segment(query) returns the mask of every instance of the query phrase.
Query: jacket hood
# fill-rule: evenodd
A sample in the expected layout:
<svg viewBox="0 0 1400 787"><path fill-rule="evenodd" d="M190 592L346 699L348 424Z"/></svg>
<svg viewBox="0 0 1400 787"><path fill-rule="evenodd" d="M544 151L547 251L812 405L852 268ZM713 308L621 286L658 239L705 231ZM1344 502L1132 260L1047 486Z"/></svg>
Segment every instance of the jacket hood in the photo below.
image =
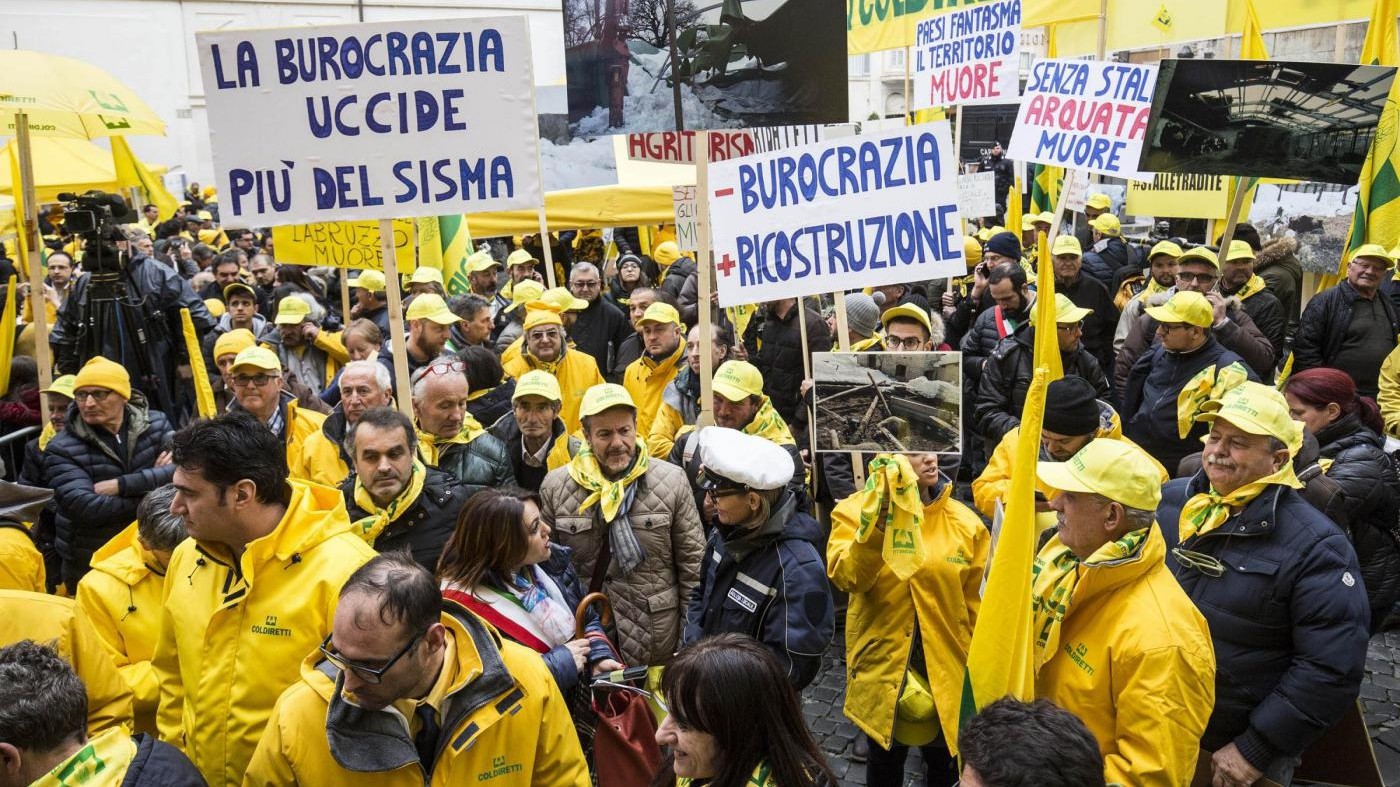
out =
<svg viewBox="0 0 1400 787"><path fill-rule="evenodd" d="M1096 438L1122 439L1122 428L1120 416L1110 404L1101 400L1096 400L1099 410L1099 426Z"/></svg>
<svg viewBox="0 0 1400 787"><path fill-rule="evenodd" d="M1256 255L1255 262L1255 273L1272 265L1282 264L1286 267L1295 268L1301 273L1301 267L1298 262L1295 255L1299 247L1299 243L1296 237L1286 236L1267 242Z"/></svg>
<svg viewBox="0 0 1400 787"><path fill-rule="evenodd" d="M321 429L323 435L340 449L342 454L345 454L343 444L348 430L348 426L342 404L337 404L322 424Z"/></svg>
<svg viewBox="0 0 1400 787"><path fill-rule="evenodd" d="M94 552L91 564L93 570L102 572L111 576L127 586L134 585L146 576L154 572L149 563L149 556L140 544L138 534L138 525L134 522Z"/></svg>

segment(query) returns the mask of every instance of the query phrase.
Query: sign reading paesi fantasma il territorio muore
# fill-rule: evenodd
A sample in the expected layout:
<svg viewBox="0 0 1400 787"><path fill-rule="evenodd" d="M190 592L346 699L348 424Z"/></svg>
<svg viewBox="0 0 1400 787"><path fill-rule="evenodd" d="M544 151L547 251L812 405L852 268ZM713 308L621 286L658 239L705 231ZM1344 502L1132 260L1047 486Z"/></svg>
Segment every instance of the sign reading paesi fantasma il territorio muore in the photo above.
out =
<svg viewBox="0 0 1400 787"><path fill-rule="evenodd" d="M957 162L947 121L942 121L875 135L843 137L714 164L709 169L708 193L719 302L721 307L865 287L941 278L965 273L958 207Z"/></svg>
<svg viewBox="0 0 1400 787"><path fill-rule="evenodd" d="M535 207L541 199L529 34L523 16L209 32L197 34L222 219L229 225L276 225L434 215Z"/></svg>

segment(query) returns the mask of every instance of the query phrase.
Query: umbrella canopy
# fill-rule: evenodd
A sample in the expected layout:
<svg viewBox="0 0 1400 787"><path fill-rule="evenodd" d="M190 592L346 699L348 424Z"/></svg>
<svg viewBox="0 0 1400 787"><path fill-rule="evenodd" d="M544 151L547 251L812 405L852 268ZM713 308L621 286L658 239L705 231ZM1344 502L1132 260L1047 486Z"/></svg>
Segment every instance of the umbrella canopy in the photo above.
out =
<svg viewBox="0 0 1400 787"><path fill-rule="evenodd" d="M76 139L35 137L31 142L35 182L36 198L40 203L55 202L60 192L81 192L90 189L117 191L124 185L116 175L112 153L103 147L86 140ZM0 167L0 194L8 194L15 191L9 167ZM163 174L166 168L150 166L146 167L156 174ZM13 139L6 144L7 149L17 144Z"/></svg>
<svg viewBox="0 0 1400 787"><path fill-rule="evenodd" d="M129 88L113 77L91 64L65 57L24 50L0 51L0 130L7 134L14 134L14 116L16 112L27 113L30 135L87 139L117 135L164 135L165 124L154 111Z"/></svg>

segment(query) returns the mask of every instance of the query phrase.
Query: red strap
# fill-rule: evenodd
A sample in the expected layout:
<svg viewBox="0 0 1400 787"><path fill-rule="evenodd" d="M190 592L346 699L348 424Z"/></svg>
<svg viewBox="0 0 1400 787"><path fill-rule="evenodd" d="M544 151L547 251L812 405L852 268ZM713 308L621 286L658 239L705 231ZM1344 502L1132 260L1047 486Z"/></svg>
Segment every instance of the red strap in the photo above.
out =
<svg viewBox="0 0 1400 787"><path fill-rule="evenodd" d="M1008 334L1002 310L999 305L994 308L994 321L998 334L999 339L1004 339Z"/></svg>
<svg viewBox="0 0 1400 787"><path fill-rule="evenodd" d="M499 613L489 604L485 603L469 594L455 589L447 589L443 591L443 596L459 603L484 619L508 638L537 652L543 654L552 650L549 645L507 617Z"/></svg>

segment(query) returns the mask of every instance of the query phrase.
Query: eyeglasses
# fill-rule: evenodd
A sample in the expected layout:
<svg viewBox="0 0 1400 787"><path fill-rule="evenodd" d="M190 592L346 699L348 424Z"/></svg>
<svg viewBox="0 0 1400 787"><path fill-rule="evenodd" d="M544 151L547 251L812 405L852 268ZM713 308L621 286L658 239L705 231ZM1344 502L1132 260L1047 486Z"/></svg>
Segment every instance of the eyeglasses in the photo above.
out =
<svg viewBox="0 0 1400 787"><path fill-rule="evenodd" d="M232 382L235 387L243 388L251 386L258 387L262 387L272 382L280 379L280 375L262 374L255 375L235 375L231 378Z"/></svg>
<svg viewBox="0 0 1400 787"><path fill-rule="evenodd" d="M381 683L384 675L418 643L428 633L424 631L417 634L396 654L380 667L374 668L352 662L337 653L333 652L330 645L332 635L328 635L321 644L319 649L322 655L335 666L342 671L352 671L362 680L367 683L376 685Z"/></svg>
<svg viewBox="0 0 1400 787"><path fill-rule="evenodd" d="M421 369L414 374L414 382L419 381L431 375L447 375L457 373L464 373L466 366L465 362L459 360L449 362L435 363Z"/></svg>
<svg viewBox="0 0 1400 787"><path fill-rule="evenodd" d="M75 391L73 399L77 402L81 402L87 398L91 398L94 402L99 403L105 402L113 392L108 389L91 389L85 390Z"/></svg>
<svg viewBox="0 0 1400 787"><path fill-rule="evenodd" d="M527 335L527 339L536 341L550 339L557 341L562 334L557 330L544 330L542 331L533 331Z"/></svg>
<svg viewBox="0 0 1400 787"><path fill-rule="evenodd" d="M1212 274L1203 274L1184 272L1179 272L1175 275L1179 281L1189 284L1197 282L1207 285L1213 284L1220 277Z"/></svg>
<svg viewBox="0 0 1400 787"><path fill-rule="evenodd" d="M1173 547L1172 552L1178 563L1185 567L1190 568L1210 577L1215 578L1222 577L1227 567L1221 561L1211 555L1186 549L1181 547Z"/></svg>
<svg viewBox="0 0 1400 787"><path fill-rule="evenodd" d="M747 487L741 484L736 484L728 479L712 475L708 472L702 471L699 476L697 486L703 493L708 494L716 498L744 493L748 491Z"/></svg>
<svg viewBox="0 0 1400 787"><path fill-rule="evenodd" d="M1057 324L1058 330L1069 333L1078 332L1082 332L1083 328L1083 320L1072 323L1063 323Z"/></svg>
<svg viewBox="0 0 1400 787"><path fill-rule="evenodd" d="M589 290L600 288L600 282L595 280L593 281L578 280L571 283L571 286L576 289Z"/></svg>
<svg viewBox="0 0 1400 787"><path fill-rule="evenodd" d="M902 337L887 336L885 339L886 346L892 349L897 349L920 350L924 345L926 340L918 337Z"/></svg>

